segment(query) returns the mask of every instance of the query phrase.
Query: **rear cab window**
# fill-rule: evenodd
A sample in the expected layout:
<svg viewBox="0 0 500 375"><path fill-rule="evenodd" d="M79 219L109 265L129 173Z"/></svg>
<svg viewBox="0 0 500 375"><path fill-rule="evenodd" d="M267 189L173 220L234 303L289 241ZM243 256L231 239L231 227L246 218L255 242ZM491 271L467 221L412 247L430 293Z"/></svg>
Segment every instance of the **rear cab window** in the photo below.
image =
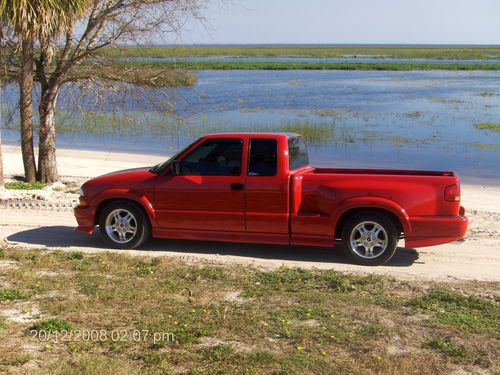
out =
<svg viewBox="0 0 500 375"><path fill-rule="evenodd" d="M289 164L289 170L294 170L299 169L305 167L309 165L309 159L306 145L304 139L301 137L293 137L288 139Z"/></svg>

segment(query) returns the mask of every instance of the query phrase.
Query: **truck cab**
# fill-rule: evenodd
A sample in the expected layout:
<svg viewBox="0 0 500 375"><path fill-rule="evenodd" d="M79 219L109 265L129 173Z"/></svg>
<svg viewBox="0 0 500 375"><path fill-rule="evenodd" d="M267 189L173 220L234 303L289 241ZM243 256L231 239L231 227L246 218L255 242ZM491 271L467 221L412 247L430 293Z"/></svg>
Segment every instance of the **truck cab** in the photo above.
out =
<svg viewBox="0 0 500 375"><path fill-rule="evenodd" d="M460 201L459 180L452 172L374 170L314 168L310 164L304 139L296 133L225 133L208 135L201 138L167 161L154 167L118 172L91 180L83 185L80 205L74 209L80 230L91 234L97 224L105 241L112 247L133 248L140 246L148 237L170 238L333 247L336 240L341 240L344 252L357 263L373 265L382 264L392 257L399 239L405 239L407 246L427 246L461 239L465 234L467 223Z"/></svg>

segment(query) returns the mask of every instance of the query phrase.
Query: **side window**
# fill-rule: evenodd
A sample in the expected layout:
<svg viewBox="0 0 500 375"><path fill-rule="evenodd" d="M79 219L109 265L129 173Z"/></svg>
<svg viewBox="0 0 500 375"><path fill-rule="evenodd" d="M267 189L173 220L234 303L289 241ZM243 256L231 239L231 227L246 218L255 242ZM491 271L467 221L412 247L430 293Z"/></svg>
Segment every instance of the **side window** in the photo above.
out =
<svg viewBox="0 0 500 375"><path fill-rule="evenodd" d="M273 139L252 139L250 142L250 149L248 175L251 176L275 176L277 173L277 141Z"/></svg>
<svg viewBox="0 0 500 375"><path fill-rule="evenodd" d="M289 138L288 142L289 156L289 169L293 170L304 167L309 165L309 159L307 151L306 145L302 137L296 137L292 138Z"/></svg>
<svg viewBox="0 0 500 375"><path fill-rule="evenodd" d="M181 173L185 175L227 176L237 176L241 175L242 163L242 158L243 144L241 140L231 139L225 139L221 140L208 140L201 144L181 161Z"/></svg>

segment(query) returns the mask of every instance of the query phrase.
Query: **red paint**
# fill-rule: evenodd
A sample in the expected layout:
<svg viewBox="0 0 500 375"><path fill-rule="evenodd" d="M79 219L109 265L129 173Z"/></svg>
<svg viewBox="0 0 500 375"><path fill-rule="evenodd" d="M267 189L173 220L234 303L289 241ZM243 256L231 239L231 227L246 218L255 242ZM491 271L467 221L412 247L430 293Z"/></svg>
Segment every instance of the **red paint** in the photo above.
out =
<svg viewBox="0 0 500 375"><path fill-rule="evenodd" d="M319 246L332 246L345 217L353 210L379 210L391 215L401 228L407 247L423 247L459 240L465 236L467 225L464 208L460 206L459 179L452 172L315 168L309 166L289 171L288 139L296 134L230 133L209 135L196 142L179 155L177 160L182 160L207 140L234 139L241 141L243 150L240 175L224 176L176 175L169 166L157 175L145 168L117 172L92 179L83 185L84 200L88 205L74 208L79 230L91 234L98 220L97 216L104 203L117 199L129 199L141 205L150 218L153 237ZM272 139L277 141L277 173L271 176L248 175L250 139ZM244 190L237 190L231 185L243 186Z"/></svg>

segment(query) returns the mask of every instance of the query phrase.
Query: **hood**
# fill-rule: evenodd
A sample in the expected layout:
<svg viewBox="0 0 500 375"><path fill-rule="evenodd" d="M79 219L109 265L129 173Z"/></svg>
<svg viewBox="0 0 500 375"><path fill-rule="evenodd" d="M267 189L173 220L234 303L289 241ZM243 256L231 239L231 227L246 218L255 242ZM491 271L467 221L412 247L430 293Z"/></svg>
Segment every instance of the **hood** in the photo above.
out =
<svg viewBox="0 0 500 375"><path fill-rule="evenodd" d="M142 167L138 168L128 169L114 172L94 178L86 182L81 186L85 196L92 196L105 190L110 189L122 188L131 189L143 187L152 183L153 178L157 176L148 170L152 167Z"/></svg>

